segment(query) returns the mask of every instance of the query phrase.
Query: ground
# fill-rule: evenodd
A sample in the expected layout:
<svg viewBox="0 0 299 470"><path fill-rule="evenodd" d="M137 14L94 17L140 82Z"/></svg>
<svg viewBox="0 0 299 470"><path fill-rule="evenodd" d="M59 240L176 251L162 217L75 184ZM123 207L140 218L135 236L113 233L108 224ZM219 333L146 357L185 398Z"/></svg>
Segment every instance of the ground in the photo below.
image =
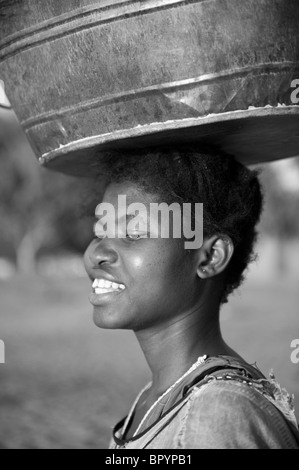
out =
<svg viewBox="0 0 299 470"><path fill-rule="evenodd" d="M92 308L87 299L91 284L85 279L71 280L33 277L29 278L16 278L12 281L0 281L0 337L6 343L6 365L0 365L0 448L61 449L80 449L106 448L113 424L125 415L135 396L149 378L147 366L133 334L129 332L99 330L92 323ZM230 344L249 362L256 362L265 374L273 367L279 382L298 397L296 403L299 412L299 364L293 364L290 359L292 339L299 338L298 307L299 303L298 280L282 278L269 282L259 279L249 281L222 311L223 334Z"/></svg>

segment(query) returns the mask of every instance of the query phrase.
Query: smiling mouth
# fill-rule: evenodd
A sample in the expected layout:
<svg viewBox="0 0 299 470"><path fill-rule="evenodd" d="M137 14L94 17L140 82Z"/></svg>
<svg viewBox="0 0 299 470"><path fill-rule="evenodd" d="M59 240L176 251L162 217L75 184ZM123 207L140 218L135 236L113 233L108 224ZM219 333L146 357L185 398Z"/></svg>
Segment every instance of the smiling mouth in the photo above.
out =
<svg viewBox="0 0 299 470"><path fill-rule="evenodd" d="M94 306L102 307L109 303L113 301L124 292L126 288L124 284L119 283L105 280L107 279L99 278L101 279L95 279L92 286L93 290L89 297L90 302Z"/></svg>
<svg viewBox="0 0 299 470"><path fill-rule="evenodd" d="M98 295L100 295L108 293L121 292L125 289L125 285L120 283L109 281L105 279L101 278L97 279L95 279L92 286L93 288L93 292Z"/></svg>

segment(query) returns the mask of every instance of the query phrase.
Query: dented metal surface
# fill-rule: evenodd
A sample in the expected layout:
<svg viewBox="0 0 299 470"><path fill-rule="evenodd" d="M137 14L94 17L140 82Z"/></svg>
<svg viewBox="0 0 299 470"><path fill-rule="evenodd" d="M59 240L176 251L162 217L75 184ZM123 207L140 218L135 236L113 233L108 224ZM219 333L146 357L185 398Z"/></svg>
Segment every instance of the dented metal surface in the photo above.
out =
<svg viewBox="0 0 299 470"><path fill-rule="evenodd" d="M211 142L235 155L246 164L299 155L299 107L291 102L291 81L299 77L299 6L297 0L190 0L98 1L69 1L50 0L46 8L35 1L0 2L0 78L5 81L7 93L41 163L60 171L76 174L92 171L92 163L100 151L172 142L195 141Z"/></svg>

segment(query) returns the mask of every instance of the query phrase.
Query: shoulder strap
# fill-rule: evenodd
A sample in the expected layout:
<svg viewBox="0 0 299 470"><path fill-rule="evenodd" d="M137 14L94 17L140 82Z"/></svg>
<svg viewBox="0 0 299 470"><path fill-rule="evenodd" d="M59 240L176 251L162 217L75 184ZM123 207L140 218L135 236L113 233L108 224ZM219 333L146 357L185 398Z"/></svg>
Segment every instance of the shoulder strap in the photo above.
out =
<svg viewBox="0 0 299 470"><path fill-rule="evenodd" d="M235 358L228 356L215 356L207 359L204 367L201 366L200 373L193 378L183 389L183 396L188 395L191 391L192 388L200 383L202 385L207 382L210 377L213 376L216 378L227 374L229 380L229 373L235 372L239 377L245 381L251 380L266 379L266 378L259 369L255 366L248 364L244 361L240 359Z"/></svg>

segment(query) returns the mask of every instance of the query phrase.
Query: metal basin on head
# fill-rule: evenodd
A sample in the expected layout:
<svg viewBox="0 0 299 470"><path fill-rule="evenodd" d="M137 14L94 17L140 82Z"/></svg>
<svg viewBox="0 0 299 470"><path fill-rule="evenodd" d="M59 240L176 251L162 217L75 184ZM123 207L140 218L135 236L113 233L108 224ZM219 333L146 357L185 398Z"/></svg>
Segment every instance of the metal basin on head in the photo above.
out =
<svg viewBox="0 0 299 470"><path fill-rule="evenodd" d="M235 155L239 160L247 164L267 161L299 155L299 107L296 101L296 81L299 77L299 1L295 0L150 0L137 1L51 0L44 2L36 0L0 1L0 77L5 83L7 94L41 164L56 170L79 175L92 173L93 163L106 151L180 142L195 142L213 145Z"/></svg>

